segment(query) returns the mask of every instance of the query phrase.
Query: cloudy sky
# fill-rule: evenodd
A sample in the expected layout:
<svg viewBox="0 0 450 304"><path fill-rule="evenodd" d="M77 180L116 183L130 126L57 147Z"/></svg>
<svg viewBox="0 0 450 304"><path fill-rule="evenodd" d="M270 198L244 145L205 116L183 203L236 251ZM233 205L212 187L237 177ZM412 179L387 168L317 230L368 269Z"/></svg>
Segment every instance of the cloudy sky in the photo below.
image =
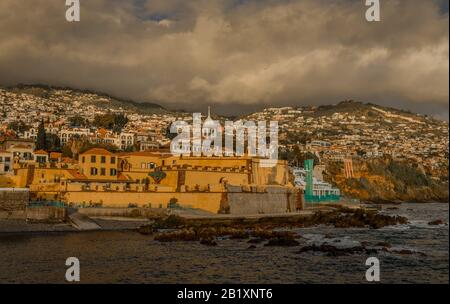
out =
<svg viewBox="0 0 450 304"><path fill-rule="evenodd" d="M331 104L346 99L352 99L392 106L435 115L448 120L449 80L449 29L448 0L381 0L381 22L368 23L365 19L365 0L133 0L81 0L81 23L68 23L65 19L65 0L0 0L0 85L11 85L19 83L36 83L90 89L140 101L156 102L172 108L198 110L210 105L220 114L238 114L265 106Z"/></svg>

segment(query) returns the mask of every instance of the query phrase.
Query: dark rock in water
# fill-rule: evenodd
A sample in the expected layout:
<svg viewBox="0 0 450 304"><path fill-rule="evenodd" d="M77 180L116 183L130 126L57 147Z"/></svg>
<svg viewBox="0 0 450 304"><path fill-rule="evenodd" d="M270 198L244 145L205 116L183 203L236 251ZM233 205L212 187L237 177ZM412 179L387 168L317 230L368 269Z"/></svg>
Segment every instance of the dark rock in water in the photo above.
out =
<svg viewBox="0 0 450 304"><path fill-rule="evenodd" d="M183 230L178 231L159 233L153 238L156 240L162 242L183 241L195 241L199 240L199 238L198 234L194 231L186 229L181 229Z"/></svg>
<svg viewBox="0 0 450 304"><path fill-rule="evenodd" d="M400 249L402 250L393 250L389 252L394 253L405 255L410 255L416 253L410 250L404 249Z"/></svg>
<svg viewBox="0 0 450 304"><path fill-rule="evenodd" d="M152 235L154 231L152 227L153 226L147 225L146 225L139 227L138 230L139 233L145 235Z"/></svg>
<svg viewBox="0 0 450 304"><path fill-rule="evenodd" d="M397 207L390 207L386 208L386 210L399 210L399 208Z"/></svg>
<svg viewBox="0 0 450 304"><path fill-rule="evenodd" d="M341 256L353 254L358 253L363 253L367 251L367 249L361 246L358 246L346 248L339 248L331 245L325 244L323 244L319 246L316 245L306 246L300 249L297 253L301 254L302 253L311 251L316 252L321 252L325 253L329 256ZM369 252L374 254L373 250L375 249L370 249Z"/></svg>
<svg viewBox="0 0 450 304"><path fill-rule="evenodd" d="M390 248L391 246L391 244L387 242L378 242L375 246L385 247L386 248Z"/></svg>
<svg viewBox="0 0 450 304"><path fill-rule="evenodd" d="M249 240L248 243L253 244L258 244L265 241L265 239L263 238L253 238Z"/></svg>
<svg viewBox="0 0 450 304"><path fill-rule="evenodd" d="M249 250L258 248L254 245L250 245L247 249Z"/></svg>
<svg viewBox="0 0 450 304"><path fill-rule="evenodd" d="M174 228L179 228L183 227L186 223L185 219L177 215L169 215L168 217L164 218L160 218L156 219L152 226L155 228L167 229Z"/></svg>
<svg viewBox="0 0 450 304"><path fill-rule="evenodd" d="M388 251L388 252L396 254L405 255L410 255L417 254L421 256L426 256L426 254L421 252L411 250L407 249L402 249L398 250L392 250Z"/></svg>
<svg viewBox="0 0 450 304"><path fill-rule="evenodd" d="M271 230L255 229L255 230L251 232L251 236L256 238L267 239L278 238L282 237L293 238L297 238L301 237L294 232L290 231L275 231Z"/></svg>
<svg viewBox="0 0 450 304"><path fill-rule="evenodd" d="M230 235L230 239L246 239L250 237L249 233L247 231L243 230L235 230L237 231L233 231Z"/></svg>
<svg viewBox="0 0 450 304"><path fill-rule="evenodd" d="M280 237L276 238L270 239L268 243L263 246L278 246L287 247L298 246L299 244L299 242L293 238L291 237Z"/></svg>
<svg viewBox="0 0 450 304"><path fill-rule="evenodd" d="M200 244L208 246L217 246L217 242L214 239L210 238L206 238L208 239L202 239L200 240Z"/></svg>
<svg viewBox="0 0 450 304"><path fill-rule="evenodd" d="M378 253L378 250L374 248L365 248L365 253L369 255L376 254Z"/></svg>
<svg viewBox="0 0 450 304"><path fill-rule="evenodd" d="M443 220L439 219L436 220L432 221L431 221L427 224L430 225L434 225L432 226L438 225L442 225L446 224Z"/></svg>
<svg viewBox="0 0 450 304"><path fill-rule="evenodd" d="M375 229L398 224L407 224L408 222L407 218L400 216L392 216L378 213L374 210L358 209L353 209L340 206L337 206L335 211L329 212L324 212L318 211L311 217L305 220L306 221L304 227L323 224L328 225L332 225L337 228L353 228L351 227L360 228L369 227Z"/></svg>

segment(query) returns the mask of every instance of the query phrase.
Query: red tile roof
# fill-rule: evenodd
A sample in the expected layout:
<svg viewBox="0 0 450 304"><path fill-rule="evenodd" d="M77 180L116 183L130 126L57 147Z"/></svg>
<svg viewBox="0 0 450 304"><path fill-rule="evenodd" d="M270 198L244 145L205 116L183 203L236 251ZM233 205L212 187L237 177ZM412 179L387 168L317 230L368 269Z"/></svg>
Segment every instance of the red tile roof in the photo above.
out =
<svg viewBox="0 0 450 304"><path fill-rule="evenodd" d="M105 149L101 148L93 148L83 153L80 154L82 155L112 155L114 154Z"/></svg>

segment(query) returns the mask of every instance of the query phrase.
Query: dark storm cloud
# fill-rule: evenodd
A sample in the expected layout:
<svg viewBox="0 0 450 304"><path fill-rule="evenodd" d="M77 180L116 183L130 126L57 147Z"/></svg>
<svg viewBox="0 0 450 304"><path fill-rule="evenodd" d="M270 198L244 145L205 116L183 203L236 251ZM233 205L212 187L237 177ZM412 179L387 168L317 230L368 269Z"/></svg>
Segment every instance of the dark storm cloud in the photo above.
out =
<svg viewBox="0 0 450 304"><path fill-rule="evenodd" d="M365 8L363 0L243 1L231 0L208 1L162 0L96 0L82 1L81 23L69 23L65 21L65 0L1 0L0 5L0 83L7 85L18 83L39 83L87 88L143 101L154 101L187 109L213 103L230 112L239 113L239 105L248 110L258 105L315 104L332 103L349 98L414 109L423 109L430 113L448 113L449 50L448 45L448 11L442 1L426 0L381 0L381 23L369 23L364 20Z"/></svg>

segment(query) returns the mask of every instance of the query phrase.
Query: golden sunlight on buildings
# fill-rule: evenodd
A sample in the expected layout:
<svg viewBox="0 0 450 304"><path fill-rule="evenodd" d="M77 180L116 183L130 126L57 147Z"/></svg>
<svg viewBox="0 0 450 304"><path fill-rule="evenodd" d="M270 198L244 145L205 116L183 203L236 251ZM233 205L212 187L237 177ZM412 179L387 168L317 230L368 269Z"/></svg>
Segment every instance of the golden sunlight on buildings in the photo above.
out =
<svg viewBox="0 0 450 304"><path fill-rule="evenodd" d="M167 208L171 204L177 204L183 207L197 208L216 213L268 213L293 212L302 208L302 197L289 181L288 168L286 161L278 161L275 166L266 168L260 165L261 159L253 157L198 157L174 156L169 152L159 151L145 152L113 153L101 148L93 148L79 155L78 160L63 158L59 155L50 155L43 151L37 151L33 161L17 161L13 163L14 174L13 179L18 187L29 187L32 199L40 201L60 201L69 205L80 206L125 207L131 206L161 208Z"/></svg>

